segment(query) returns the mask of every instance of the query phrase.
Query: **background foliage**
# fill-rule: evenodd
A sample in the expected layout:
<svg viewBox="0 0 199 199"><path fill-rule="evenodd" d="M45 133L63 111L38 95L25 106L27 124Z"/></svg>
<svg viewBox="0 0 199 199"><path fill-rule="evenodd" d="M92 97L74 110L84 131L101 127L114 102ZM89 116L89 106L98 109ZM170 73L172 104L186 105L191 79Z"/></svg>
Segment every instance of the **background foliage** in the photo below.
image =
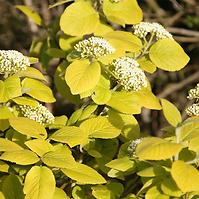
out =
<svg viewBox="0 0 199 199"><path fill-rule="evenodd" d="M192 59L184 70L179 70L185 66L189 59L182 49L176 42L166 39L157 41L149 50L149 56L154 65L143 65L143 69L149 72L147 76L151 84L151 90L149 86L141 92L126 92L119 89L110 94L111 83L104 70L98 63L108 64L109 60L124 55L124 51L138 52L142 47L140 41L132 36L129 32L132 24L139 23L142 19L142 13L136 1L125 0L123 4L113 4L108 0L104 0L103 9L105 16L101 16L101 22L94 8L101 12L100 2L92 1L93 8L86 1L70 2L48 9L49 3L53 6L54 2L43 1L0 1L2 12L5 17L0 23L2 34L0 42L1 49L17 49L33 57L38 57L40 62L33 65L42 72L44 76L37 70L31 70L24 74L8 77L1 85L8 88L10 84L15 86L12 93L2 93L1 103L5 103L10 100L17 104L28 104L24 98L20 102L15 98L27 95L38 101L43 102L57 117L54 124L45 127L27 118L13 117L6 106L2 106L1 115L1 168L2 175L1 182L2 198L24 198L24 193L26 198L92 198L106 199L123 198L198 198L199 185L198 158L198 118L187 119L184 112L187 102L186 97L188 89L198 80L197 59L198 23L197 2L193 1L139 1L139 5L143 10L145 21L153 21L162 23L184 47ZM78 60L78 55L72 52L74 44L81 40L83 36L94 32L98 36L104 35L106 39L118 49L113 57L101 58L91 63L87 60ZM165 139L147 136L136 149L136 157L126 149L133 140L148 134L161 136L164 132ZM40 14L33 13L26 7L21 6L13 7L17 4L30 6ZM34 20L30 22L19 10ZM182 111L182 116L176 107L167 100L171 101ZM135 11L133 16L129 15L132 7ZM155 96L166 98L159 101ZM119 30L108 34L112 29ZM109 107L108 111L104 110L104 106ZM181 72L166 72L177 70ZM140 114L134 117L130 114ZM120 5L119 16L117 10ZM76 75L80 71L81 77ZM155 72L156 65L159 69ZM92 94L94 88L95 95ZM107 20L111 23L106 24Z"/></svg>

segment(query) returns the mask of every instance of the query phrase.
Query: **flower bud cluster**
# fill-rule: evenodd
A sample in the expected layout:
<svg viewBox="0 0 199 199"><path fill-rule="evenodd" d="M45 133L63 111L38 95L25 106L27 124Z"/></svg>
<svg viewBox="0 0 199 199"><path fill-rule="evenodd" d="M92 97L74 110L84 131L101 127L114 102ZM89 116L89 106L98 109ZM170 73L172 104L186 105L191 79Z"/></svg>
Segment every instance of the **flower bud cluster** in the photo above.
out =
<svg viewBox="0 0 199 199"><path fill-rule="evenodd" d="M17 72L26 70L29 65L30 67L30 63L28 58L26 57L21 53L17 51L13 50L0 50L0 74L10 74L17 73Z"/></svg>
<svg viewBox="0 0 199 199"><path fill-rule="evenodd" d="M141 143L142 142L142 138L138 138L140 139L133 140L129 145L127 149L127 151L128 151L130 156L136 158L136 149L137 145Z"/></svg>
<svg viewBox="0 0 199 199"><path fill-rule="evenodd" d="M158 23L152 22L154 23L145 22L141 22L141 23L133 25L133 30L134 35L135 35L140 38L142 38L146 37L149 33L154 35L156 39L156 40L168 38L173 40L173 36L161 25Z"/></svg>
<svg viewBox="0 0 199 199"><path fill-rule="evenodd" d="M81 41L74 46L75 50L80 53L82 59L83 58L94 58L96 59L102 56L107 56L105 55L111 54L115 52L115 50L111 45L109 42L102 38L98 37L95 37L93 36L89 38L82 41Z"/></svg>
<svg viewBox="0 0 199 199"><path fill-rule="evenodd" d="M191 100L195 99L199 99L199 84L197 84L195 88L191 89L190 90L188 93L188 94L187 98Z"/></svg>
<svg viewBox="0 0 199 199"><path fill-rule="evenodd" d="M185 110L188 116L199 116L199 83L198 83L195 88L189 90L187 98L190 100L194 100L194 103Z"/></svg>
<svg viewBox="0 0 199 199"><path fill-rule="evenodd" d="M54 123L54 117L52 113L44 106L40 104L38 106L34 107L35 106L23 105L19 105L19 110L20 108L21 113L23 116L33 120L39 123L44 125L46 124L50 124Z"/></svg>
<svg viewBox="0 0 199 199"><path fill-rule="evenodd" d="M199 103L195 103L193 104L186 109L186 112L188 116L199 116Z"/></svg>
<svg viewBox="0 0 199 199"><path fill-rule="evenodd" d="M138 91L142 89L143 87L147 87L147 82L145 74L141 68L139 68L139 65L137 61L132 58L128 57L122 57L113 61L111 65L113 66L113 73L117 79L118 83L125 89L123 90L132 91L130 90Z"/></svg>

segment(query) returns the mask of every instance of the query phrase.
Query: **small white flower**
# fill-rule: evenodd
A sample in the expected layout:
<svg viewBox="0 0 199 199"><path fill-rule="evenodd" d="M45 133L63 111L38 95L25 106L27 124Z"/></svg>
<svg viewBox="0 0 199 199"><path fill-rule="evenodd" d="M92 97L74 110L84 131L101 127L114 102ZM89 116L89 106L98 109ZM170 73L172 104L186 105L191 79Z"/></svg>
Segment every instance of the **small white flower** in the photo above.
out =
<svg viewBox="0 0 199 199"><path fill-rule="evenodd" d="M33 120L41 124L50 124L54 123L54 117L52 113L44 106L40 104L38 106L34 107L35 106L23 105L19 105L19 110L20 108L21 113L23 116Z"/></svg>
<svg viewBox="0 0 199 199"><path fill-rule="evenodd" d="M102 56L103 56L114 53L115 51L115 50L111 45L109 42L102 38L98 37L95 37L93 36L89 38L81 41L74 46L75 50L81 53L81 57L84 58L96 58L96 59Z"/></svg>
<svg viewBox="0 0 199 199"><path fill-rule="evenodd" d="M26 70L29 65L30 67L30 63L28 58L26 57L21 53L17 51L13 50L0 50L0 74L6 74L4 73L10 74L17 73L17 72Z"/></svg>
<svg viewBox="0 0 199 199"><path fill-rule="evenodd" d="M154 35L157 40L161 39L168 38L173 40L173 36L161 25L157 23L141 22L141 23L133 25L133 31L135 32L133 32L137 37L142 38L146 37L149 33Z"/></svg>
<svg viewBox="0 0 199 199"><path fill-rule="evenodd" d="M122 86L123 86L124 90L130 91L131 90L138 91L142 89L142 87L147 87L147 83L145 74L142 69L139 68L139 65L137 61L132 58L128 57L122 57L113 61L111 65L113 66L113 73L117 79L118 83Z"/></svg>
<svg viewBox="0 0 199 199"><path fill-rule="evenodd" d="M186 112L188 116L199 116L199 103L195 103L193 104L186 109Z"/></svg>
<svg viewBox="0 0 199 199"><path fill-rule="evenodd" d="M191 100L194 99L199 99L199 84L197 84L195 88L189 90L189 92L187 98Z"/></svg>
<svg viewBox="0 0 199 199"><path fill-rule="evenodd" d="M143 139L142 138L138 138L140 139L133 140L129 145L127 149L127 151L128 151L130 156L135 158L136 157L136 153L135 153L137 145L141 143Z"/></svg>

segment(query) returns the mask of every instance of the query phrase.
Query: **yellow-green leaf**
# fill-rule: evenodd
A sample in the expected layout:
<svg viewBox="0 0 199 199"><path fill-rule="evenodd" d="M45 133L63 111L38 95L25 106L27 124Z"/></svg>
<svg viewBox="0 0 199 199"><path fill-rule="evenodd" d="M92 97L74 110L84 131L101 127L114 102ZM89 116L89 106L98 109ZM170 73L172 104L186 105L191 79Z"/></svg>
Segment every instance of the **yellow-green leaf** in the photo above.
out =
<svg viewBox="0 0 199 199"><path fill-rule="evenodd" d="M168 159L175 155L179 153L183 147L182 145L170 142L166 140L160 138L154 137L147 137L149 138L144 138L141 142L136 148L136 154L140 159L145 160L161 160Z"/></svg>
<svg viewBox="0 0 199 199"><path fill-rule="evenodd" d="M17 76L22 77L29 77L35 79L46 81L46 79L42 73L37 69L32 67L26 67L28 68L24 71L21 71L17 73Z"/></svg>
<svg viewBox="0 0 199 199"><path fill-rule="evenodd" d="M55 190L55 179L53 174L51 170L48 168L44 166L43 167L35 166L30 169L30 170L27 174L25 179L24 188L23 190L26 196L26 198L31 199L45 199L43 198L53 199L54 194Z"/></svg>
<svg viewBox="0 0 199 199"><path fill-rule="evenodd" d="M70 88L73 95L74 94L79 94L90 90L96 86L100 78L101 69L99 63L97 62L90 63L88 60L77 60L68 66L68 67L66 71L65 78L66 82Z"/></svg>
<svg viewBox="0 0 199 199"><path fill-rule="evenodd" d="M16 151L8 151L3 153L0 157L1 160L3 160L15 163L21 165L28 165L33 164L39 161L39 159L37 155L33 152L28 150L18 150Z"/></svg>
<svg viewBox="0 0 199 199"><path fill-rule="evenodd" d="M165 99L161 99L162 109L163 109L163 113L165 117L169 123L170 124L175 127L180 123L182 122L182 118L181 115L179 111L172 103Z"/></svg>
<svg viewBox="0 0 199 199"><path fill-rule="evenodd" d="M106 181L97 171L90 167L86 165L78 163L74 164L72 164L72 165L66 168L62 169L63 173L70 178L77 181L78 183L87 184L101 184L106 183Z"/></svg>
<svg viewBox="0 0 199 199"><path fill-rule="evenodd" d="M165 195L155 186L151 188L146 192L145 199L169 199L171 198L167 195Z"/></svg>
<svg viewBox="0 0 199 199"><path fill-rule="evenodd" d="M18 97L11 100L13 101L17 104L20 105L24 105L33 106L34 107L39 105L39 103L35 100L33 98L27 97Z"/></svg>
<svg viewBox="0 0 199 199"><path fill-rule="evenodd" d="M52 150L53 150L53 146L48 142L46 140L38 139L33 139L35 140L30 140L25 142L25 145L38 155L41 156L42 156L46 153Z"/></svg>
<svg viewBox="0 0 199 199"><path fill-rule="evenodd" d="M9 121L11 126L17 131L22 134L30 136L36 138L40 138L45 139L47 137L47 133L43 125L40 124L33 120L23 117L18 117L14 118L10 118Z"/></svg>
<svg viewBox="0 0 199 199"><path fill-rule="evenodd" d="M108 40L112 45L113 46L118 49L126 51L135 52L139 51L142 47L142 43L140 39L131 33L130 32L120 31L114 31L110 32L105 35L104 34L104 38Z"/></svg>
<svg viewBox="0 0 199 199"><path fill-rule="evenodd" d="M66 194L63 189L59 188L56 187L55 190L53 197L53 199L70 199Z"/></svg>
<svg viewBox="0 0 199 199"><path fill-rule="evenodd" d="M177 71L183 68L189 62L189 58L188 55L187 55L179 44L173 40L169 39L162 39L158 41L150 48L149 54L151 61L159 68L168 71Z"/></svg>
<svg viewBox="0 0 199 199"><path fill-rule="evenodd" d="M12 117L14 117L14 115L11 111L7 106L0 106L0 119L8 119Z"/></svg>
<svg viewBox="0 0 199 199"><path fill-rule="evenodd" d="M0 151L15 151L24 149L17 144L16 143L11 141L4 138L0 138Z"/></svg>
<svg viewBox="0 0 199 199"><path fill-rule="evenodd" d="M141 111L141 107L139 103L139 97L134 94L130 92L122 91L118 92L117 90L117 92L113 92L111 98L106 104L116 110L123 113L130 114L139 114Z"/></svg>
<svg viewBox="0 0 199 199"><path fill-rule="evenodd" d="M28 78L25 78L22 83L23 94L24 93L25 93L38 100L44 102L50 103L55 102L55 99L52 92L50 88L41 82L40 81Z"/></svg>
<svg viewBox="0 0 199 199"><path fill-rule="evenodd" d="M66 34L74 36L81 36L86 34L90 34L94 32L97 27L99 23L99 16L98 14L92 6L87 2L83 1L79 1L77 2L76 2L67 7L64 12L61 16L60 21L60 26L62 31Z"/></svg>
<svg viewBox="0 0 199 199"><path fill-rule="evenodd" d="M0 82L0 102L7 102L8 100L22 95L21 88L20 80L17 76L13 75L15 76L11 76L7 78L4 82L1 79Z"/></svg>
<svg viewBox="0 0 199 199"><path fill-rule="evenodd" d="M86 141L87 137L87 134L84 134L84 131L81 130L81 128L73 126L67 126L60 129L54 133L50 136L50 139L56 141L68 144L70 147L74 147L74 146L82 144Z"/></svg>
<svg viewBox="0 0 199 199"><path fill-rule="evenodd" d="M122 157L124 158L115 159L106 164L107 167L120 171L124 171L123 172L128 170L129 169L130 169L134 167L134 162L128 159L130 158L126 157Z"/></svg>
<svg viewBox="0 0 199 199"><path fill-rule="evenodd" d="M120 129L117 128L111 124L107 117L99 116L95 118L91 118L81 123L80 128L91 138L101 138L106 139L113 138L117 137L120 133Z"/></svg>
<svg viewBox="0 0 199 199"><path fill-rule="evenodd" d="M164 178L161 184L161 189L165 194L170 196L179 197L183 195L183 193L177 186L174 180L169 176L170 177L164 177Z"/></svg>
<svg viewBox="0 0 199 199"><path fill-rule="evenodd" d="M30 8L31 7L20 5L18 5L15 7L21 11L26 15L38 25L40 25L41 27L42 23L43 23L41 18L39 14Z"/></svg>
<svg viewBox="0 0 199 199"><path fill-rule="evenodd" d="M186 192L199 191L199 171L191 165L189 165L182 161L177 161L173 163L171 171L171 174L177 185L183 192Z"/></svg>
<svg viewBox="0 0 199 199"><path fill-rule="evenodd" d="M113 2L109 0L104 0L103 3L103 11L108 20L117 24L119 24L123 26L126 24L134 24L139 23L142 19L142 11L139 6L137 2L137 0L121 0L118 2Z"/></svg>
<svg viewBox="0 0 199 199"><path fill-rule="evenodd" d="M42 160L45 164L51 167L55 167L60 168L70 167L73 164L75 164L75 161L70 151L66 146L62 146L61 148L54 151L47 152L47 153L43 155Z"/></svg>

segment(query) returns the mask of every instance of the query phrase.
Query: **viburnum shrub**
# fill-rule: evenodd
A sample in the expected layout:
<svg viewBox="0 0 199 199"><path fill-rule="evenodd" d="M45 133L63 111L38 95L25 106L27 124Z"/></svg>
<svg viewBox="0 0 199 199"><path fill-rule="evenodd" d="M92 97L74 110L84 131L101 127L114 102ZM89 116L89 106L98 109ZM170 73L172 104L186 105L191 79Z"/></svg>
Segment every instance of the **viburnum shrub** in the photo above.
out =
<svg viewBox="0 0 199 199"><path fill-rule="evenodd" d="M189 62L189 57L166 29L161 25L155 22L142 22L142 12L136 0L81 0L77 1L62 1L50 7L57 6L66 2L70 2L59 19L47 25L38 14L29 8L21 5L16 7L35 22L45 34L41 37L33 40L28 57L15 50L0 50L0 73L2 77L0 81L0 152L0 169L1 173L0 188L0 198L11 199L66 199L70 198L79 199L133 199L137 198L156 199L182 198L191 199L199 198L199 172L197 168L199 163L199 117L199 85L189 91L188 98L194 101L192 105L185 110L190 117L183 122L180 113L174 105L165 99L159 99L152 92L148 77L158 69L172 72L181 70ZM160 138L141 134L138 122L133 115L141 113L142 108L153 109L162 111L170 126L164 129L164 136ZM56 102L53 93L69 101L79 107L68 119L65 115L54 117L44 104ZM31 65L37 62L36 56L44 70L49 70L51 60L56 60L57 66L54 74L54 83L50 85L43 74ZM115 31L114 27L121 27ZM49 88L53 85L53 91Z"/></svg>

